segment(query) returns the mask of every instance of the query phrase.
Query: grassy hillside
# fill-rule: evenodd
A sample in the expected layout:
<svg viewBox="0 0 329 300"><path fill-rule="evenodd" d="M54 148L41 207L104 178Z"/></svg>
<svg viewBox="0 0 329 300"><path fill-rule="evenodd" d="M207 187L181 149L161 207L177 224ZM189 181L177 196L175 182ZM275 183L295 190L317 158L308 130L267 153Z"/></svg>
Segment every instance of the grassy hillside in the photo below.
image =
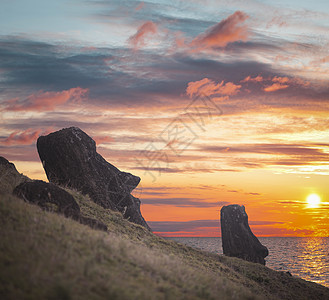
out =
<svg viewBox="0 0 329 300"><path fill-rule="evenodd" d="M22 174L18 173L18 172L13 164L9 167L5 164L1 164L1 160L3 160L3 159L0 155L0 195L3 194L7 194L5 193L11 194L16 186L25 181L29 181L30 179Z"/></svg>
<svg viewBox="0 0 329 300"><path fill-rule="evenodd" d="M329 299L329 289L300 279L291 277L284 273L274 271L261 265L246 262L239 259L229 258L199 251L156 236L141 227L125 220L121 215L102 208L75 191L70 191L78 202L83 215L99 219L109 227L109 233L93 230L72 220L53 213L43 211L38 207L26 203L12 196L6 195L0 196L0 299L267 299Z"/></svg>

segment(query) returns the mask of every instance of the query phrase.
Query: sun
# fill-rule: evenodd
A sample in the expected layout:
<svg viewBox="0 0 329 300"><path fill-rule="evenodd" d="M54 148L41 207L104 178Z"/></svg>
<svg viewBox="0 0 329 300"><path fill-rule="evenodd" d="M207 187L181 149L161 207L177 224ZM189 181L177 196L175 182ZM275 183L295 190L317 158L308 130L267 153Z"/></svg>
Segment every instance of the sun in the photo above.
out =
<svg viewBox="0 0 329 300"><path fill-rule="evenodd" d="M307 200L306 198L308 208L315 208L319 207L319 205L321 201L321 199L319 195L315 194L311 194L307 196Z"/></svg>

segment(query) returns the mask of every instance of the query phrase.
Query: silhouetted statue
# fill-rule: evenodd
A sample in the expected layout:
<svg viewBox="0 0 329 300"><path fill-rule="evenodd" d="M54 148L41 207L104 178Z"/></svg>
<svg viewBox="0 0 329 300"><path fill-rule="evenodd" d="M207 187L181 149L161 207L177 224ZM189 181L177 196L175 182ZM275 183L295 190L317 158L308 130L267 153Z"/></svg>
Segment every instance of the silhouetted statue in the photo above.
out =
<svg viewBox="0 0 329 300"><path fill-rule="evenodd" d="M221 225L222 239L223 253L228 256L237 257L249 261L265 265L265 257L268 256L268 251L267 247L263 246L257 238L252 232L249 226L248 221L248 216L246 212L244 206L236 205L230 205L222 207L221 212L221 219L220 217Z"/></svg>
<svg viewBox="0 0 329 300"><path fill-rule="evenodd" d="M91 200L105 208L119 211L130 221L149 228L140 211L140 200L132 196L131 191L140 183L140 178L129 173L123 172L105 160L101 155L96 152L96 142L78 127L69 127L45 136L40 136L37 141L37 149L49 182L76 189L82 193L90 196Z"/></svg>

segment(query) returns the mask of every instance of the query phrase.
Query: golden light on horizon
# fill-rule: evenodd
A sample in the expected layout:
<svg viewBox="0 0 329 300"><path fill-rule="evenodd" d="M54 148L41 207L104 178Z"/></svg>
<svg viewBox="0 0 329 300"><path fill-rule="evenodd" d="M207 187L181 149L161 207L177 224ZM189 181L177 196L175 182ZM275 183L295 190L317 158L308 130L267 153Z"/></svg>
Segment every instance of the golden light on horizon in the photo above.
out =
<svg viewBox="0 0 329 300"><path fill-rule="evenodd" d="M313 193L313 194L308 195L306 200L307 202L307 207L310 208L318 208L321 202L321 199L319 195Z"/></svg>

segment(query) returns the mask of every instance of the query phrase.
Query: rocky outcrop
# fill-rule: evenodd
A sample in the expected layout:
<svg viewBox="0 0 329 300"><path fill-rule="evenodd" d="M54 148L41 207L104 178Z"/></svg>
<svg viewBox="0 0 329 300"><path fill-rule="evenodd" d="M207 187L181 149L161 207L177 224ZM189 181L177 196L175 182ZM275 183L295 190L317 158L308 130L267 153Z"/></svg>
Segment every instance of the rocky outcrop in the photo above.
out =
<svg viewBox="0 0 329 300"><path fill-rule="evenodd" d="M8 160L3 157L0 156L0 194L11 194L16 186L23 182L29 181L31 180L27 177L19 173L16 168L14 164L9 162Z"/></svg>
<svg viewBox="0 0 329 300"><path fill-rule="evenodd" d="M98 229L106 231L107 227L106 225L97 220L81 216L80 211L80 207L74 199L72 195L67 192L59 187L53 184L44 182L39 180L34 181L22 183L15 188L13 194L21 198L25 201L36 204L45 210L54 212L62 214L67 217L69 217L83 224L90 226L91 228Z"/></svg>
<svg viewBox="0 0 329 300"><path fill-rule="evenodd" d="M80 218L80 208L76 201L74 200L73 196L64 190L53 184L49 183L39 180L35 180L35 181L23 183L19 185L14 189L13 193L24 200L31 203L36 204L46 210L48 210L63 214L67 217L70 217L76 220Z"/></svg>
<svg viewBox="0 0 329 300"><path fill-rule="evenodd" d="M134 197L129 193L139 184L140 178L129 173L122 172L114 166L107 162L101 155L96 152L96 146L95 141L79 128L75 127L70 127L38 138L37 145L38 152L49 181L56 184L73 188L89 196L96 203L105 208L120 211L124 217L135 223L149 228L141 214L140 209L140 200Z"/></svg>
<svg viewBox="0 0 329 300"><path fill-rule="evenodd" d="M236 257L249 261L259 263L265 265L265 257L268 256L268 249L260 243L256 236L252 232L248 223L248 216L246 212L244 206L236 205L230 205L222 207L220 215L222 237L222 241L223 251L224 255Z"/></svg>

